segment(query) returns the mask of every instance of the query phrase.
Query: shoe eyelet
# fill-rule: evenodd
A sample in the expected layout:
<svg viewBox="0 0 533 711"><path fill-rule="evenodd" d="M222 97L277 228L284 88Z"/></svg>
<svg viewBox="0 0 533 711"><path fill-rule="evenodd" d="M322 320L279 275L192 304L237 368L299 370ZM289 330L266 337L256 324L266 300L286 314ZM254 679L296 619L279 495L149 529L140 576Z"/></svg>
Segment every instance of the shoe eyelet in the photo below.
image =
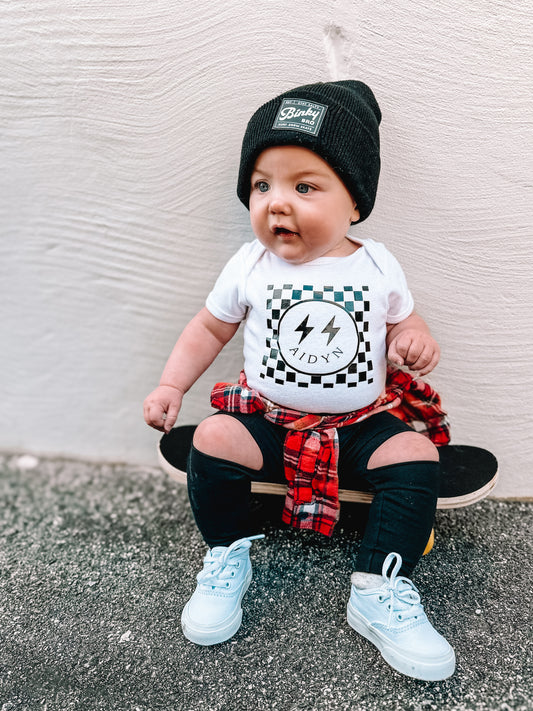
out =
<svg viewBox="0 0 533 711"><path fill-rule="evenodd" d="M397 620L400 621L404 620L403 619L403 616L400 614L397 615Z"/></svg>
<svg viewBox="0 0 533 711"><path fill-rule="evenodd" d="M225 587L226 589L230 588L231 585L230 582L226 582L225 585Z"/></svg>
<svg viewBox="0 0 533 711"><path fill-rule="evenodd" d="M379 603L383 603L384 602L386 598L384 596L380 595L378 597L378 601Z"/></svg>

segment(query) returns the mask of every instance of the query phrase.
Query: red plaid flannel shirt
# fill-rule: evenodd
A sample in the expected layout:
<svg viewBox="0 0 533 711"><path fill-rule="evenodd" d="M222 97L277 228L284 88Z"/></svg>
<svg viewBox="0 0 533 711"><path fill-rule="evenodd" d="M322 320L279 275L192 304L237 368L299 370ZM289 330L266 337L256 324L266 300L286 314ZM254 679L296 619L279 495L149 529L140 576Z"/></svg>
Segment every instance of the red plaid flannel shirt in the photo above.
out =
<svg viewBox="0 0 533 711"><path fill-rule="evenodd" d="M296 528L311 529L330 536L339 517L338 484L337 466L339 449L337 428L358 422L378 412L386 410L408 423L420 422L423 427L419 430L438 446L449 443L450 439L445 413L442 409L439 395L427 384L398 369L388 368L386 387L382 396L368 406L354 412L332 415L308 414L279 406L262 397L259 392L248 387L244 371L240 374L239 384L217 383L211 392L211 403L214 408L229 412L240 412L246 414L262 412L265 418L275 424L281 425L288 430L284 445L284 466L288 487L282 520Z"/></svg>

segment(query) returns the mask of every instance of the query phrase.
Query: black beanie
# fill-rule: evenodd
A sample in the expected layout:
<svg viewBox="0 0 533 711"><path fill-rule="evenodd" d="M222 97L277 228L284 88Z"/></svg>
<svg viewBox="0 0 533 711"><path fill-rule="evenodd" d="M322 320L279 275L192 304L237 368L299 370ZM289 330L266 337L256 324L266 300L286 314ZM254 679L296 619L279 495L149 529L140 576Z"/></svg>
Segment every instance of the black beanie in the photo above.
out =
<svg viewBox="0 0 533 711"><path fill-rule="evenodd" d="M243 140L237 190L238 198L249 208L250 181L255 162L260 153L268 147L290 145L301 146L312 150L325 160L342 180L357 204L361 223L370 213L374 205L380 169L379 132L381 112L372 90L363 82L351 80L304 85L286 92L266 103L257 110L249 121Z"/></svg>

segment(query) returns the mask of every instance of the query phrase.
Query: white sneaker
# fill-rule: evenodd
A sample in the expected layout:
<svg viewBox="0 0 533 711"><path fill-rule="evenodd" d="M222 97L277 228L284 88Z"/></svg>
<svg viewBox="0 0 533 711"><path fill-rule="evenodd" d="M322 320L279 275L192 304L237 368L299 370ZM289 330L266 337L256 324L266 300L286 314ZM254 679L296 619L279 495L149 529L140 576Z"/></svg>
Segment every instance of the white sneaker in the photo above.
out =
<svg viewBox="0 0 533 711"><path fill-rule="evenodd" d="M448 642L433 628L424 611L418 591L412 582L407 578L397 576L403 561L398 553L390 553L385 560L382 569L383 584L379 587L368 589L358 589L352 583L351 593L347 608L347 615L350 626L369 640L376 646L385 660L396 670L408 676L423 680L436 681L449 677L455 671L455 654ZM386 577L393 561L396 561L391 574Z"/></svg>
<svg viewBox="0 0 533 711"><path fill-rule="evenodd" d="M237 540L228 547L217 546L210 550L204 558L204 568L197 576L198 586L183 610L181 621L183 632L186 638L200 645L213 645L227 640L235 634L241 625L242 617L241 601L252 579L252 570L249 555L252 540L264 538L262 534Z"/></svg>

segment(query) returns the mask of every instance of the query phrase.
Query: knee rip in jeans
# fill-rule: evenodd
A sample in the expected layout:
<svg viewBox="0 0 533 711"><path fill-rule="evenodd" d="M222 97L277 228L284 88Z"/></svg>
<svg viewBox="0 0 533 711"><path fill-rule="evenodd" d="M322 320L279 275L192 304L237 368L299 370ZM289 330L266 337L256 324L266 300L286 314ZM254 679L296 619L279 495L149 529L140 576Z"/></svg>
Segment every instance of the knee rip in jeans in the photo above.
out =
<svg viewBox="0 0 533 711"><path fill-rule="evenodd" d="M437 449L429 439L423 435L413 431L414 432L403 432L395 435L384 442L375 450L369 459L367 465L367 469L371 470L396 464L420 461L439 461L439 455Z"/></svg>
<svg viewBox="0 0 533 711"><path fill-rule="evenodd" d="M209 417L200 423L195 432L193 440L193 444L198 451L210 456L236 463L254 470L259 471L263 465L263 459L259 447L244 425L230 415L220 414Z"/></svg>

